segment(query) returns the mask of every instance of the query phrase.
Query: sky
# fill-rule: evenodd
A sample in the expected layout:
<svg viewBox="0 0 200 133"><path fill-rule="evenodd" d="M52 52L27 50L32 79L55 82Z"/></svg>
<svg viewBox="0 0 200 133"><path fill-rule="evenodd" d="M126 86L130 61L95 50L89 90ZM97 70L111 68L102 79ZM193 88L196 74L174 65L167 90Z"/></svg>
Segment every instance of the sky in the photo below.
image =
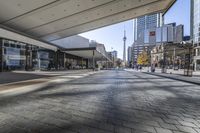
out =
<svg viewBox="0 0 200 133"><path fill-rule="evenodd" d="M107 51L115 50L118 51L118 57L122 59L123 55L123 45L124 27L126 31L127 42L126 40L126 48L127 48L133 44L133 20L129 20L129 21L122 22L120 23L105 27L94 30L80 34L82 36L87 38L91 40L94 40L100 43L102 43L104 44ZM189 35L190 33L190 0L177 0L176 2L165 15L164 18L164 22L165 24L175 22L178 24L176 25L183 24L184 26L184 35Z"/></svg>

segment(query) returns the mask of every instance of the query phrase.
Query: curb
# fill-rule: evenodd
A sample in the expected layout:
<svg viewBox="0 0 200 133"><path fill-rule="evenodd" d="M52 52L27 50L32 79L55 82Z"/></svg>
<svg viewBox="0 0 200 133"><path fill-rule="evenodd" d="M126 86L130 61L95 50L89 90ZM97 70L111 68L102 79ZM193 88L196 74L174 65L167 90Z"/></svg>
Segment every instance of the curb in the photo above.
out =
<svg viewBox="0 0 200 133"><path fill-rule="evenodd" d="M182 79L176 77L166 76L168 75L163 75L155 73L145 72L141 72L143 73L156 76L162 77L175 80L184 82L193 84L198 85L200 85L200 80L199 82L195 81L193 81Z"/></svg>

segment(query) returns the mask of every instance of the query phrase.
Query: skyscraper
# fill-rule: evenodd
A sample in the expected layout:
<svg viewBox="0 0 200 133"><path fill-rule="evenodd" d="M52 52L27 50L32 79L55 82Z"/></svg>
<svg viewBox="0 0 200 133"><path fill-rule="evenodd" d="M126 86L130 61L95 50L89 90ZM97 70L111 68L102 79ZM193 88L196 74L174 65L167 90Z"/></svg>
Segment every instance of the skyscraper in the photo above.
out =
<svg viewBox="0 0 200 133"><path fill-rule="evenodd" d="M123 61L126 65L126 38L127 40L126 35L126 31L124 29L124 37L123 38L124 44L123 57Z"/></svg>
<svg viewBox="0 0 200 133"><path fill-rule="evenodd" d="M200 0L191 0L191 38L193 41L193 45L195 46L194 61L194 69L196 70L200 70Z"/></svg>
<svg viewBox="0 0 200 133"><path fill-rule="evenodd" d="M134 54L133 52L134 63L135 62L137 61L137 57L140 52L144 49L144 34L145 30L153 28L161 27L163 23L162 14L163 13L155 13L157 14L153 14L144 16L134 19L134 37L133 50Z"/></svg>
<svg viewBox="0 0 200 133"><path fill-rule="evenodd" d="M128 65L130 66L132 63L132 48L133 47L129 46L127 51L128 59Z"/></svg>

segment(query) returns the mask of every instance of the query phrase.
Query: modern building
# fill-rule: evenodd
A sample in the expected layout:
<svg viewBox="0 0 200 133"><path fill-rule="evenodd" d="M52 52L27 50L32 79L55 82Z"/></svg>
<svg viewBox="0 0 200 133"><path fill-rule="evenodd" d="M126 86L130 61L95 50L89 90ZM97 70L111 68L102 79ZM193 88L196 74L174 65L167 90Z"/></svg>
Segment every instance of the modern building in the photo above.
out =
<svg viewBox="0 0 200 133"><path fill-rule="evenodd" d="M163 20L162 13L155 13L157 14L153 14L147 15L134 19L134 36L133 51L132 50L133 54L133 57L134 63L136 62L138 61L136 61L139 54L140 53L141 53L144 48L144 34L145 30L153 28L161 27L163 23Z"/></svg>
<svg viewBox="0 0 200 133"><path fill-rule="evenodd" d="M191 31L191 39L193 40L194 50L194 70L200 70L200 0L191 0L191 29L190 27Z"/></svg>
<svg viewBox="0 0 200 133"><path fill-rule="evenodd" d="M116 67L117 65L116 60L117 62L118 56L117 57L118 53L118 52L114 50L115 51L111 51L107 52L107 54L108 58L113 62L108 64L110 64L109 67Z"/></svg>
<svg viewBox="0 0 200 133"><path fill-rule="evenodd" d="M84 38L79 36L74 36L70 38L66 38L56 41L51 42L53 43L48 43L36 40L24 35L2 28L0 28L0 72L4 71L21 70L37 70L68 69L87 68L91 68L95 66L96 62L103 59L108 61L105 48L103 44L93 45L89 43L89 39Z"/></svg>
<svg viewBox="0 0 200 133"><path fill-rule="evenodd" d="M60 57L64 54L60 51L59 51L57 47L52 44L44 42L42 42L37 40L13 31L4 28L0 28L0 72L4 71L19 70L29 70L46 69L51 66L52 67L56 69L62 66L62 60L58 57Z"/></svg>
<svg viewBox="0 0 200 133"><path fill-rule="evenodd" d="M59 48L69 54L75 55L81 58L77 58L72 60L67 61L67 63L72 65L73 68L78 68L82 66L89 68L91 68L95 67L95 65L100 67L104 66L102 64L103 61L109 60L109 58L107 56L106 50L104 44L102 44L92 40L91 41L88 39L78 35L74 35L76 36L73 36L55 41L51 42L55 44L59 47Z"/></svg>
<svg viewBox="0 0 200 133"><path fill-rule="evenodd" d="M184 39L183 32L184 34L184 27L185 26L181 25L176 26L176 23L169 23L171 24L162 25L164 26L155 29L151 29L150 32L155 32L155 35L153 41L148 41L151 43L148 45L152 45L153 46L151 50L151 63L155 65L155 67L160 67L162 64L164 60L163 51L164 53L164 46L166 51L167 50L168 59L166 59L166 65L167 65L175 67L175 64L179 64L181 66L178 68L182 68L183 64L181 64L185 61L183 61L184 57L183 52L184 54L184 49L178 46L177 44L180 44ZM185 37L186 40L189 37ZM154 43L155 45L152 44ZM176 63L177 62L179 63Z"/></svg>
<svg viewBox="0 0 200 133"><path fill-rule="evenodd" d="M133 51L132 46L129 46L127 50L128 60L128 66L131 66L133 63L132 51L132 49Z"/></svg>

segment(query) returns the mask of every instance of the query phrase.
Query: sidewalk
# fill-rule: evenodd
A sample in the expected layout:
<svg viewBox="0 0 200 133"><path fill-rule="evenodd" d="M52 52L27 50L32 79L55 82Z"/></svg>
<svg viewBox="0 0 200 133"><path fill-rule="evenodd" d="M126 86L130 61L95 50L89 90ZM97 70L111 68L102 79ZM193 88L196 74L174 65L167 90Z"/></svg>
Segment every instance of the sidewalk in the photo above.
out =
<svg viewBox="0 0 200 133"><path fill-rule="evenodd" d="M70 71L48 72L32 72L20 71L0 73L0 97L8 96L13 95L17 95L26 93L30 92L35 91L42 88L53 85L61 84L75 79L82 78L97 73L104 72L102 71L96 71L88 70L84 69L86 70L74 70Z"/></svg>
<svg viewBox="0 0 200 133"><path fill-rule="evenodd" d="M75 74L91 72L92 70L87 69L81 70L74 70L58 71L18 71L8 72L4 72L0 73L0 85L2 84L6 84L11 83L23 81L39 79L43 78L47 79L52 77L57 76L69 74L69 75L71 74Z"/></svg>
<svg viewBox="0 0 200 133"><path fill-rule="evenodd" d="M171 79L185 82L194 84L199 85L200 85L200 72L194 72L194 76L192 77L184 76L183 74L183 70L178 70L178 71L170 69L167 69L167 73L161 73L161 69L156 69L156 71L155 72L151 72L149 71L148 73L148 68L144 68L140 71L139 71L131 69L125 70L128 71L142 72L144 73L158 76L166 78L170 78Z"/></svg>

